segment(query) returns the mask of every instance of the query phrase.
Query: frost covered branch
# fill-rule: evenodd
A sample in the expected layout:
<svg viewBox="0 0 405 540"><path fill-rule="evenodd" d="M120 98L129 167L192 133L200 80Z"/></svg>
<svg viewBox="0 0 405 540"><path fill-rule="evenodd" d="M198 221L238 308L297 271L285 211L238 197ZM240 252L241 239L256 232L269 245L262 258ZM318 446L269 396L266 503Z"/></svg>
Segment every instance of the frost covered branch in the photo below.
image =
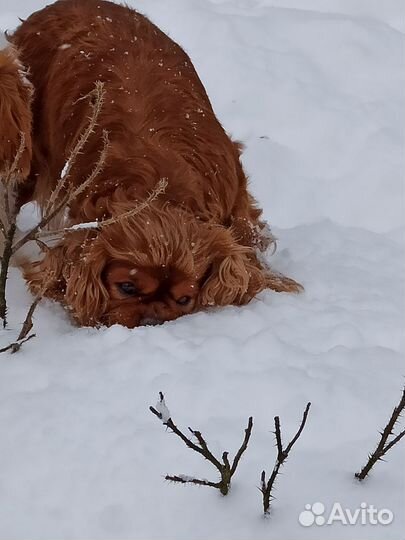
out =
<svg viewBox="0 0 405 540"><path fill-rule="evenodd" d="M376 448L373 453L369 454L367 463L359 472L355 473L355 477L360 481L364 480L375 464L379 461L383 461L383 456L396 444L405 436L405 429L395 436L388 442L389 437L393 434L394 427L405 409L405 388L404 386L401 399L397 406L395 407L389 420L386 426L382 432L380 432L381 438Z"/></svg>
<svg viewBox="0 0 405 540"><path fill-rule="evenodd" d="M277 458L272 472L270 478L266 482L266 473L264 469L261 474L261 482L260 489L263 499L263 510L265 515L269 515L271 501L273 497L272 492L275 481L279 473L281 467L287 459L292 448L300 436L305 426L311 404L310 401L306 407L299 429L288 445L284 449L283 447L281 435L280 420L278 416L274 417L276 442L277 450Z"/></svg>
<svg viewBox="0 0 405 540"><path fill-rule="evenodd" d="M166 406L163 393L160 391L158 404L157 402L156 408L150 406L150 411L162 421L165 425L183 441L186 446L199 454L209 461L218 471L220 475L220 480L216 482L196 478L183 475L166 475L165 479L171 481L181 483L193 483L191 484L213 487L219 489L222 495L227 495L231 485L231 480L238 466L240 460L248 445L253 426L253 420L250 416L243 441L238 451L235 456L231 465L228 458L229 452L223 452L221 460L215 457L209 449L207 444L201 433L201 432L188 428L190 432L198 442L195 443L176 426L171 417L170 412Z"/></svg>

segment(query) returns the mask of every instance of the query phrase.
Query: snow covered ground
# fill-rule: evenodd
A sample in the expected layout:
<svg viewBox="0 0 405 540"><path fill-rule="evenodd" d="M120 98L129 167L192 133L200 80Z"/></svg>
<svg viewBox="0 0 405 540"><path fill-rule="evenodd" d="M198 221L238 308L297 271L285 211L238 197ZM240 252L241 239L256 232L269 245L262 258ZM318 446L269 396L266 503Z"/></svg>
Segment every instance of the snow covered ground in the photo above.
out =
<svg viewBox="0 0 405 540"><path fill-rule="evenodd" d="M297 297L265 292L245 308L227 308L196 314L159 327L91 329L73 327L61 307L45 301L34 317L37 336L13 356L0 356L0 539L76 539L199 540L404 539L405 476L403 443L394 448L363 485L353 480L353 474L365 461L400 394L404 381L404 334L405 6L398 0L131 0L130 4L147 14L188 51L212 99L216 112L228 131L247 144L243 160L251 179L251 185L280 241L273 265L305 284L305 293ZM182 473L216 480L215 470L165 429L147 409L163 391L177 425L201 430L215 453L238 450L249 414L255 418L251 442L235 476L230 494L224 498L211 488L169 484L162 479L166 473ZM261 517L261 495L257 489L262 468L271 471L274 461L273 417L279 414L285 441L295 433L307 401L313 402L308 422L279 478L271 519ZM355 512L362 502L392 511L396 517L390 525L300 525L298 518L305 504L324 503L326 517L335 501ZM19 272L13 268L9 283L10 329L1 334L2 345L16 335L30 300ZM46 4L41 0L0 0L0 28L14 28L23 17Z"/></svg>

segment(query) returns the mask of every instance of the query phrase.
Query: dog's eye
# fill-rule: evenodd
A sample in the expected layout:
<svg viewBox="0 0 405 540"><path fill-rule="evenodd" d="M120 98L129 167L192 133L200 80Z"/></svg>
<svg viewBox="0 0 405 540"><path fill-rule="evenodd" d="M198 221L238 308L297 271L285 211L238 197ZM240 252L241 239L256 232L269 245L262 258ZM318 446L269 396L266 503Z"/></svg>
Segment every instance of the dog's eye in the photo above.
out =
<svg viewBox="0 0 405 540"><path fill-rule="evenodd" d="M134 296L139 294L139 292L135 285L131 282L124 282L122 283L117 283L116 285L119 290L119 291L128 296Z"/></svg>
<svg viewBox="0 0 405 540"><path fill-rule="evenodd" d="M176 303L183 306L189 304L191 300L191 297L189 296L183 296L176 300Z"/></svg>

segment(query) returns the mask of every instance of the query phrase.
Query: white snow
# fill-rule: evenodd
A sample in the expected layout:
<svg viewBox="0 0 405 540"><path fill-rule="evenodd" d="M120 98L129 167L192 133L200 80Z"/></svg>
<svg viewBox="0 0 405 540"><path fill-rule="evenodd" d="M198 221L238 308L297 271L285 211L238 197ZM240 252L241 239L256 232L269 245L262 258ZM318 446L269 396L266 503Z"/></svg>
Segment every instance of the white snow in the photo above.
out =
<svg viewBox="0 0 405 540"><path fill-rule="evenodd" d="M271 260L274 267L304 283L305 294L294 296L265 292L244 308L214 309L156 327L93 329L73 327L62 307L45 301L34 315L36 338L26 343L18 354L0 356L0 538L133 539L366 540L403 538L405 490L404 441L393 449L362 485L352 475L364 464L401 393L404 382L404 235L405 5L399 0L131 0L130 4L146 13L186 49L206 86L218 116L230 133L247 144L243 159L252 186L278 239L278 250ZM177 426L200 430L215 455L238 451L249 415L255 417L251 442L240 463L229 495L223 498L213 488L165 483L165 473L217 480L211 465L190 450L147 410L163 390ZM353 512L364 502L393 511L396 517L391 525L347 525L301 526L297 518L307 505L319 502L329 510L336 501ZM273 417L279 414L284 441L297 431L307 401L313 402L305 428L279 478L271 519L261 518L260 472L271 471L276 456ZM10 328L1 334L1 345L16 337L31 300L18 270L12 269L9 282ZM0 0L0 28L14 28L19 20L45 5L46 0Z"/></svg>
<svg viewBox="0 0 405 540"><path fill-rule="evenodd" d="M88 229L92 229L97 228L100 224L99 222L95 221L91 222L86 222L73 225L67 228L66 230L75 230Z"/></svg>
<svg viewBox="0 0 405 540"><path fill-rule="evenodd" d="M71 166L71 161L69 158L65 163L60 174L60 178L61 180L64 179L68 172ZM81 54L84 54L84 51L80 51Z"/></svg>
<svg viewBox="0 0 405 540"><path fill-rule="evenodd" d="M34 202L30 202L22 206L19 214L17 218L17 223L18 229L22 232L26 232L30 231L32 227L38 225L41 219L41 212L39 206Z"/></svg>
<svg viewBox="0 0 405 540"><path fill-rule="evenodd" d="M0 31L0 49L7 47L8 43L5 35L4 32Z"/></svg>
<svg viewBox="0 0 405 540"><path fill-rule="evenodd" d="M165 402L163 395L160 395L160 397L157 403L155 408L157 412L161 414L161 419L164 424L167 423L171 416L170 412Z"/></svg>

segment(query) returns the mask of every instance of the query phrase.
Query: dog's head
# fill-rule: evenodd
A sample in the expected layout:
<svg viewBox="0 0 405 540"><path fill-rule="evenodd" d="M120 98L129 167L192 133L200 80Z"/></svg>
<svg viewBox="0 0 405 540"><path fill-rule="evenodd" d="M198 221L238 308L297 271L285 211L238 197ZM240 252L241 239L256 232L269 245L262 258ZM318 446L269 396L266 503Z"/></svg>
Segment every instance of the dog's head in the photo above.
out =
<svg viewBox="0 0 405 540"><path fill-rule="evenodd" d="M147 208L141 215L111 224L96 233L79 232L64 240L64 266L62 271L64 279L64 301L77 321L84 325L111 324L119 323L131 328L145 324L159 324L212 305L244 304L265 287L265 277L253 258L251 249L237 244L230 229L205 223L174 207L167 206L163 208ZM84 241L83 235L89 236Z"/></svg>

